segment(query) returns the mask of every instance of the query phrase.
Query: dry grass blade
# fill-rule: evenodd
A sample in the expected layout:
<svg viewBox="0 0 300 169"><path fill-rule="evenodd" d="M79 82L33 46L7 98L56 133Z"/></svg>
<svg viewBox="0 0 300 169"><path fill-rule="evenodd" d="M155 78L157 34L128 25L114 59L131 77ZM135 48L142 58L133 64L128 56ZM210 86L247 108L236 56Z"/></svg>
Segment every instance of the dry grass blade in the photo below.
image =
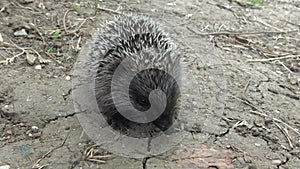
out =
<svg viewBox="0 0 300 169"><path fill-rule="evenodd" d="M54 151L64 146L68 137L69 137L70 132L69 132L63 141L59 146L55 147L52 149L51 149L41 157L41 158L36 161L36 162L32 167L32 169L40 169L42 166L42 168L46 166L48 165L45 165L41 166L38 164L50 154Z"/></svg>
<svg viewBox="0 0 300 169"><path fill-rule="evenodd" d="M268 31L252 32L206 32L204 33L196 31L189 27L187 27L188 30L198 35L202 36L215 35L213 36L222 35L251 35L268 34L285 34L298 32L299 30L283 31Z"/></svg>
<svg viewBox="0 0 300 169"><path fill-rule="evenodd" d="M284 135L287 140L290 147L292 149L295 147L293 146L291 137L285 129L281 127L278 123L274 122L274 123L280 130Z"/></svg>
<svg viewBox="0 0 300 169"><path fill-rule="evenodd" d="M102 153L98 151L99 145L95 144L93 145L92 145L86 148L83 154L84 154L85 158L83 158L87 161L89 161L99 163L104 163L107 161L103 160L109 158L114 157L110 154L106 154L106 151L104 155L102 151Z"/></svg>
<svg viewBox="0 0 300 169"><path fill-rule="evenodd" d="M284 125L293 131L300 136L300 132L296 129L292 127L286 123L276 118L273 118L274 121L277 122L284 124ZM270 117L268 115L257 111L250 111L250 113L251 113L262 116L263 117Z"/></svg>
<svg viewBox="0 0 300 169"><path fill-rule="evenodd" d="M300 57L300 55L289 55L287 56L278 57L263 59L259 59L251 60L247 60L247 62L266 62L279 60L290 59L295 59Z"/></svg>
<svg viewBox="0 0 300 169"><path fill-rule="evenodd" d="M268 117L270 116L261 112L264 112L252 104L246 99L242 99L235 96L230 96L233 97L235 99L240 101L247 105L248 105L256 110L256 111L251 110L250 113L261 116L262 117ZM293 131L300 136L300 132L296 129L292 127L286 123L280 120L281 119L273 118L274 121L280 123L281 123Z"/></svg>

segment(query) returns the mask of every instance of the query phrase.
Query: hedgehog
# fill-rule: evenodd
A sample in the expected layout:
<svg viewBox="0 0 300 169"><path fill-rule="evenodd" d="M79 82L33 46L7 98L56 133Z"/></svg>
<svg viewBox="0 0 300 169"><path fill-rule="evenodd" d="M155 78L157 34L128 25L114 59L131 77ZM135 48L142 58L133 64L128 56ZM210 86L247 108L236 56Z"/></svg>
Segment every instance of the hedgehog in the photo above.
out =
<svg viewBox="0 0 300 169"><path fill-rule="evenodd" d="M116 130L123 131L134 130L136 134L147 133L155 131L165 131L169 129L177 118L179 109L180 93L180 88L182 67L180 54L175 44L170 37L168 33L164 31L163 26L154 21L149 17L143 15L133 14L125 14L115 18L115 20L106 23L103 28L97 31L90 44L90 55L96 68L95 83L95 93L98 106L107 123ZM153 112L163 110L153 119L147 121L147 118L151 116L151 112L145 115L147 117L145 122L138 122L130 120L131 119L125 116L134 110L126 108L132 107L138 112L144 112L152 108ZM150 98L151 94L154 90L158 90L162 92L152 93L152 101ZM120 113L118 107L124 110L125 114ZM117 77L115 72L119 72Z"/></svg>

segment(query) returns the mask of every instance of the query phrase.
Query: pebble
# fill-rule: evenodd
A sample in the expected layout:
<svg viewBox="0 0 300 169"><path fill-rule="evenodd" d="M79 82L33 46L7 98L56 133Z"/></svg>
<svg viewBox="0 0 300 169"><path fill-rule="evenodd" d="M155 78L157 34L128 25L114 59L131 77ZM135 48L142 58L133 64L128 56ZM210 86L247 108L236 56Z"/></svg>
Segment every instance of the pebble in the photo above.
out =
<svg viewBox="0 0 300 169"><path fill-rule="evenodd" d="M172 3L167 3L167 6L176 6L176 3L174 2Z"/></svg>
<svg viewBox="0 0 300 169"><path fill-rule="evenodd" d="M281 160L272 160L272 164L274 165L278 165L282 163Z"/></svg>
<svg viewBox="0 0 300 169"><path fill-rule="evenodd" d="M8 165L2 165L4 166L0 166L0 169L10 169L10 166Z"/></svg>
<svg viewBox="0 0 300 169"><path fill-rule="evenodd" d="M0 42L3 42L3 39L1 33L0 34Z"/></svg>
<svg viewBox="0 0 300 169"><path fill-rule="evenodd" d="M32 66L33 65L34 65L37 59L37 57L31 54L27 54L26 56L26 60L28 64Z"/></svg>
<svg viewBox="0 0 300 169"><path fill-rule="evenodd" d="M6 131L6 134L11 135L13 134L12 129L11 131L10 129Z"/></svg>
<svg viewBox="0 0 300 169"><path fill-rule="evenodd" d="M39 3L38 6L39 8L44 10L45 9L45 5L43 3Z"/></svg>
<svg viewBox="0 0 300 169"><path fill-rule="evenodd" d="M28 35L25 29L22 29L13 33L15 34L13 35L18 36L24 36Z"/></svg>
<svg viewBox="0 0 300 169"><path fill-rule="evenodd" d="M63 44L60 42L56 42L55 41L54 46L59 48L62 47Z"/></svg>
<svg viewBox="0 0 300 169"><path fill-rule="evenodd" d="M65 78L67 81L71 80L71 78L68 74Z"/></svg>
<svg viewBox="0 0 300 169"><path fill-rule="evenodd" d="M256 143L255 142L255 146L260 147L261 145L262 144Z"/></svg>
<svg viewBox="0 0 300 169"><path fill-rule="evenodd" d="M35 68L37 70L41 70L42 68L42 66L40 65L36 65Z"/></svg>
<svg viewBox="0 0 300 169"><path fill-rule="evenodd" d="M39 129L37 126L33 126L32 125L31 130L33 133L37 133Z"/></svg>
<svg viewBox="0 0 300 169"><path fill-rule="evenodd" d="M194 15L192 14L188 14L184 16L186 17L184 18L188 19L192 17Z"/></svg>
<svg viewBox="0 0 300 169"><path fill-rule="evenodd" d="M299 139L296 143L296 146L299 147L300 147L300 141Z"/></svg>

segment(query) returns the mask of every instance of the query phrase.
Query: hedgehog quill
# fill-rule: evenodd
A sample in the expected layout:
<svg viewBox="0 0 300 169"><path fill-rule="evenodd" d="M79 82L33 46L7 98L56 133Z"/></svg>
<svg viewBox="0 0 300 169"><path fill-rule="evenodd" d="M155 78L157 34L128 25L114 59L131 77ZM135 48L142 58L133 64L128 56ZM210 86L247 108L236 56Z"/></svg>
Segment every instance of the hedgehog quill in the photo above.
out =
<svg viewBox="0 0 300 169"><path fill-rule="evenodd" d="M115 129L121 131L125 131L132 130L139 133L150 133L157 129L164 131L170 128L177 117L180 98L180 86L182 73L181 58L176 46L168 34L161 28L163 27L146 16L132 15L123 15L118 17L113 21L109 22L101 29L96 34L90 44L90 55L97 65L97 70L95 82L95 91L97 103L100 110L109 125Z"/></svg>

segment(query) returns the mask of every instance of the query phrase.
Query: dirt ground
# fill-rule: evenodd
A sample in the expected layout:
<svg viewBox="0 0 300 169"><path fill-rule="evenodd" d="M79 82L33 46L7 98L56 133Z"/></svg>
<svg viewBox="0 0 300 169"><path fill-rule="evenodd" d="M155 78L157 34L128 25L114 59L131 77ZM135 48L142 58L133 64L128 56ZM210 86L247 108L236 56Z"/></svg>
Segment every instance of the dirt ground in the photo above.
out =
<svg viewBox="0 0 300 169"><path fill-rule="evenodd" d="M5 0L0 0L0 7L0 169L33 168L120 168L124 169L141 168L198 168L295 169L300 167L300 24L300 0L264 0L262 4L254 4L261 1L235 0L215 0L157 1L135 0L99 1L97 13L94 0L83 1ZM152 157L147 160L126 158L110 154L93 143L84 132L75 114L71 96L73 67L81 48L97 28L101 27L105 21L110 20L121 12L131 12L149 15L165 26L167 30L180 48L189 66L189 77L196 80L195 88L199 91L196 97L200 98L201 102L196 102L191 99L186 102L186 108L195 124L187 130L188 135L178 146L166 153L156 157ZM218 121L205 121L213 105L211 101L216 94L227 98L221 102L224 107ZM202 130L206 122L216 124L216 130ZM222 89L220 93L215 92L211 82L215 82L218 89ZM221 70L219 75L215 70ZM208 134L209 138L203 139Z"/></svg>

